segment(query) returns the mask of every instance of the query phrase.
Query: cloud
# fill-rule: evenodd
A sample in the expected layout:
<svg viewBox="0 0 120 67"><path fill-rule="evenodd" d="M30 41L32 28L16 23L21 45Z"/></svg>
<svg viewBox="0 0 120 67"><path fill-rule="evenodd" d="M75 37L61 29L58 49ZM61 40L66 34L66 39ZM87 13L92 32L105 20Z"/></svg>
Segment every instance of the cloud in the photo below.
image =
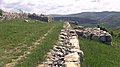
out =
<svg viewBox="0 0 120 67"><path fill-rule="evenodd" d="M33 13L33 12L37 13L50 14L69 14L76 13L85 12L100 11L120 11L120 6L119 8L120 0L23 0L25 1L19 0L1 0L0 4L0 8L7 11L10 10L18 11L16 10L19 9L20 9L24 11L24 12L28 12Z"/></svg>
<svg viewBox="0 0 120 67"><path fill-rule="evenodd" d="M0 2L0 6L3 2L3 0L1 0Z"/></svg>
<svg viewBox="0 0 120 67"><path fill-rule="evenodd" d="M93 0L90 2L100 2L100 0Z"/></svg>

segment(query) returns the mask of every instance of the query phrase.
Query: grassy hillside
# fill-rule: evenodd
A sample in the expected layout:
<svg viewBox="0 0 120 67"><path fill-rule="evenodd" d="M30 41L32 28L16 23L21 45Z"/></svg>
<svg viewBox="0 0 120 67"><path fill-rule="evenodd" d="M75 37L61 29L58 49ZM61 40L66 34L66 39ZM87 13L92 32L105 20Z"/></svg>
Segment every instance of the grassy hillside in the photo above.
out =
<svg viewBox="0 0 120 67"><path fill-rule="evenodd" d="M120 38L114 37L113 38L113 46L111 46L98 42L91 40L86 39L84 38L80 38L80 44L81 50L83 50L85 54L85 57L83 62L81 62L81 66L84 67L119 67L120 65L120 58L119 60L120 56ZM118 33L120 30L114 30L110 29L116 33Z"/></svg>
<svg viewBox="0 0 120 67"><path fill-rule="evenodd" d="M2 67L7 64L12 62L17 61L15 60L21 57L21 56L26 55L26 56L21 59L16 63L18 67L20 66L25 67L31 67L29 66L34 67L38 63L44 59L44 56L55 43L57 39L58 35L58 33L59 33L63 23L59 23L55 22L51 23L44 23L36 21L31 20L30 23L27 23L22 20L18 19L14 20L9 20L1 22L0 23L0 47L1 45L0 50L0 67ZM47 33L49 35L44 35ZM38 43L37 45L34 43ZM25 52L30 52L28 53Z"/></svg>

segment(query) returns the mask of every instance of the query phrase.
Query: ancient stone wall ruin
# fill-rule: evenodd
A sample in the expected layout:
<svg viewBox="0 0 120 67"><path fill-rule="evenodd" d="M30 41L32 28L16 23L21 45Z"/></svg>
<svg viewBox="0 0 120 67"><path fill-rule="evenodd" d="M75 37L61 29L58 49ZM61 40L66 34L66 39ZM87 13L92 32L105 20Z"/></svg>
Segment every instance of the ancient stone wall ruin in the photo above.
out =
<svg viewBox="0 0 120 67"><path fill-rule="evenodd" d="M68 22L65 22L64 27L63 25L64 29L62 29L60 35L59 34L59 39L57 43L53 48L53 49L49 51L51 52L48 52L46 60L41 64L38 65L38 67L80 67L80 61L84 60L83 59L83 55L84 57L83 51L80 50L79 42L78 37L75 31L76 30L73 30Z"/></svg>
<svg viewBox="0 0 120 67"><path fill-rule="evenodd" d="M41 21L48 22L52 22L53 21L53 17L49 16L41 15L40 16L35 14L31 14L23 13L24 12L20 13L17 13L13 12L15 13L9 12L3 12L1 17L0 15L0 21L5 20L16 19L20 19L20 18L24 19L28 19L29 18Z"/></svg>
<svg viewBox="0 0 120 67"><path fill-rule="evenodd" d="M48 22L52 22L53 21L53 17L44 15L43 14L41 15L31 14L27 16L29 17L29 18L41 21Z"/></svg>
<svg viewBox="0 0 120 67"><path fill-rule="evenodd" d="M101 30L99 29L101 28L95 28L97 27L93 28L84 28L76 29L76 33L80 36L81 36L91 39L102 42L109 45L112 45L112 38L111 34L108 33L108 32ZM80 27L82 27L81 25Z"/></svg>
<svg viewBox="0 0 120 67"><path fill-rule="evenodd" d="M0 15L0 20L8 20L13 19L24 18L28 17L28 15L24 13L14 13L8 12L3 12L1 17Z"/></svg>

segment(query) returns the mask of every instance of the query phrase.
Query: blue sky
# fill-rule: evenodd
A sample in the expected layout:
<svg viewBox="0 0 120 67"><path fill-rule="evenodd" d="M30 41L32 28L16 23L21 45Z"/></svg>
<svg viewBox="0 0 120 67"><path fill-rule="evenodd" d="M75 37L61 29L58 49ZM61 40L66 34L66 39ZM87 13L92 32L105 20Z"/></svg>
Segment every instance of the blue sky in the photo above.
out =
<svg viewBox="0 0 120 67"><path fill-rule="evenodd" d="M44 14L70 14L84 12L91 12L95 11L93 12L108 11L120 11L120 0L0 0L0 8L6 11L18 11L18 9L20 9L24 11L25 12L35 13L39 14L43 13Z"/></svg>

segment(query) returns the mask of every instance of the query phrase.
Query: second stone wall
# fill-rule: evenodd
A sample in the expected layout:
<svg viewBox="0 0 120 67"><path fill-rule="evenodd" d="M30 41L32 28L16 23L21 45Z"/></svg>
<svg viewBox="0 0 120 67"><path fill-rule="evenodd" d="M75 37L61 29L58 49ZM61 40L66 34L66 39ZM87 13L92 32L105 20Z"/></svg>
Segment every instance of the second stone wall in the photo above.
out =
<svg viewBox="0 0 120 67"><path fill-rule="evenodd" d="M101 30L99 29L101 28L83 28L79 29L76 29L76 34L77 32L78 36L81 36L91 39L102 42L103 43L110 45L112 45L112 38L111 34L108 33L108 32ZM82 26L81 25L81 27L82 27Z"/></svg>

